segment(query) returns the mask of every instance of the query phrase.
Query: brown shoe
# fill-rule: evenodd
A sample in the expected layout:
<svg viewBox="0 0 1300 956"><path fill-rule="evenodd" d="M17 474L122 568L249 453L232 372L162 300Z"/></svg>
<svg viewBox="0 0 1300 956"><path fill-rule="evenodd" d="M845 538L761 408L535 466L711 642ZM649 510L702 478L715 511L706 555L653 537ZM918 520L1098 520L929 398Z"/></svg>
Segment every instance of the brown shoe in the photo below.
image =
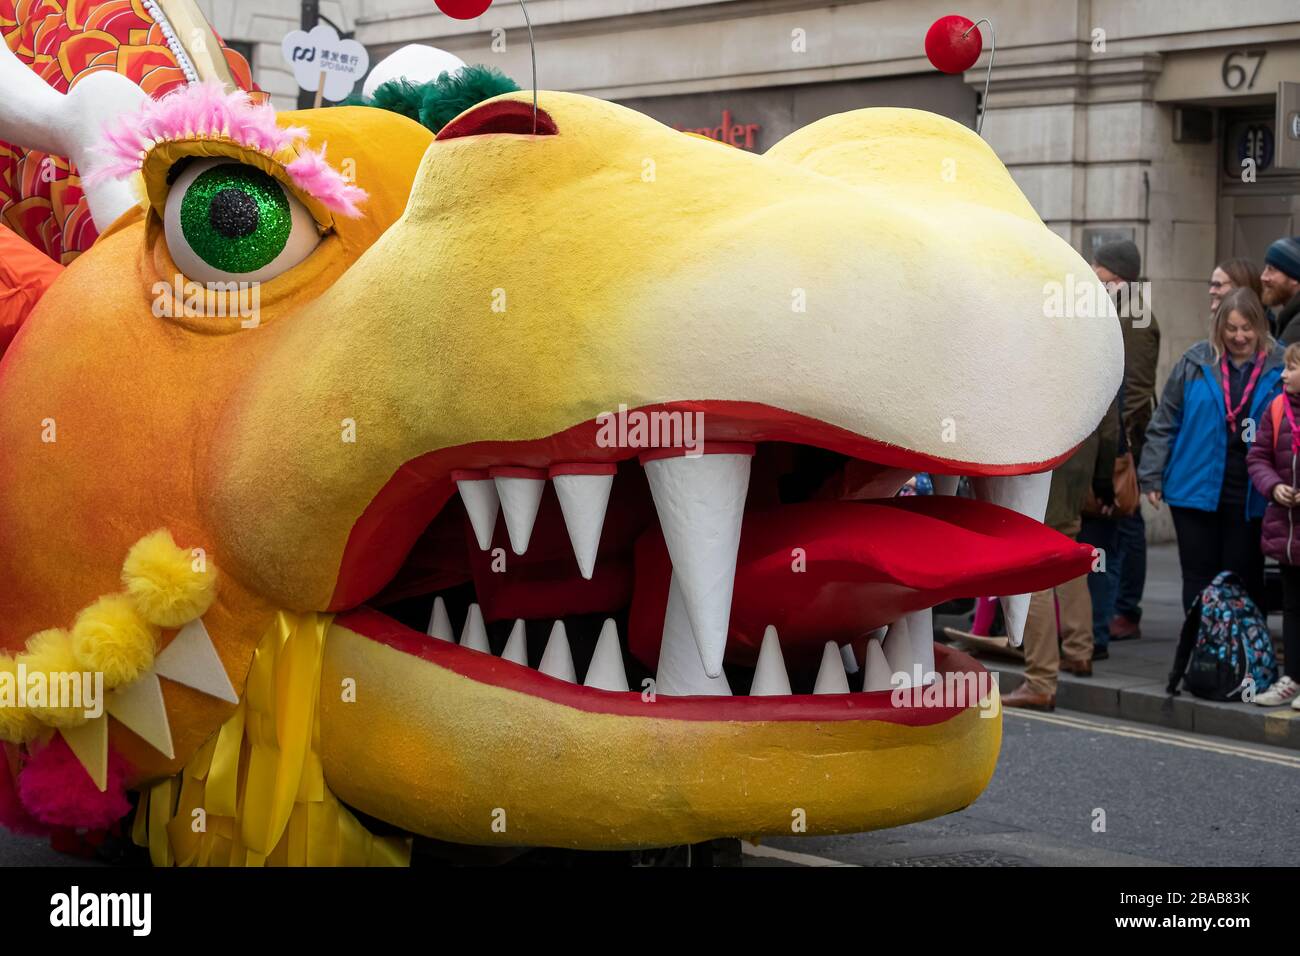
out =
<svg viewBox="0 0 1300 956"><path fill-rule="evenodd" d="M1109 622L1108 627L1111 639L1118 641L1141 638L1141 632L1139 624L1120 614L1114 614Z"/></svg>
<svg viewBox="0 0 1300 956"><path fill-rule="evenodd" d="M1055 694L1042 694L1032 691L1027 683L1022 683L1019 687L1002 698L1002 706L1048 711L1053 711L1055 706Z"/></svg>
<svg viewBox="0 0 1300 956"><path fill-rule="evenodd" d="M1059 668L1063 671L1082 677L1092 677L1092 663L1090 659L1084 660L1073 660L1066 658L1061 658Z"/></svg>

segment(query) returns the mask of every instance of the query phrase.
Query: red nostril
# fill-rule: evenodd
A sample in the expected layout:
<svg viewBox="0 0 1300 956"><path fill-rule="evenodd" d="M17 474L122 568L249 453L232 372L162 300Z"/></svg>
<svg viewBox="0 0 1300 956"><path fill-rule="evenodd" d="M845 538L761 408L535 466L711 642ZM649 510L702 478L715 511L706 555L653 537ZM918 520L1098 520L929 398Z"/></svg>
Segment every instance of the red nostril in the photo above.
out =
<svg viewBox="0 0 1300 956"><path fill-rule="evenodd" d="M512 100L497 100L475 108L450 122L434 137L439 141L468 136L489 134L554 135L559 132L553 120L544 110L537 109L534 131L534 111L531 103Z"/></svg>

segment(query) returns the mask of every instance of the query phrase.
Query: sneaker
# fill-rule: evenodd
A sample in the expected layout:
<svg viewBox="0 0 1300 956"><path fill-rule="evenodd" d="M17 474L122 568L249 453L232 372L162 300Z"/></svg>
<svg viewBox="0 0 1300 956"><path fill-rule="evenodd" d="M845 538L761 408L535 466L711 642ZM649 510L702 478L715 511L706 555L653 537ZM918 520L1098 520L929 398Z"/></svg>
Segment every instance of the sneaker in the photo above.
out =
<svg viewBox="0 0 1300 956"><path fill-rule="evenodd" d="M1266 691L1256 696L1254 701L1257 705L1271 707L1293 702L1293 709L1300 710L1295 704L1300 702L1300 684L1293 680L1288 676L1283 676Z"/></svg>

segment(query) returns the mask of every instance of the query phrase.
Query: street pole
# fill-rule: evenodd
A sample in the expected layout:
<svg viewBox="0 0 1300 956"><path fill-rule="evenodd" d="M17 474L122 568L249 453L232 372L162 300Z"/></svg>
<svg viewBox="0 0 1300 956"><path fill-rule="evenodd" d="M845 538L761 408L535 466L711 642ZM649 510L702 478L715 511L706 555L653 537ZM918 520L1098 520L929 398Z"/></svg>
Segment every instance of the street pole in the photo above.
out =
<svg viewBox="0 0 1300 956"><path fill-rule="evenodd" d="M300 28L304 31L311 31L318 23L320 18L319 5L319 0L301 0L301 11ZM298 92L297 105L298 109L307 109L312 107L316 95L300 88Z"/></svg>

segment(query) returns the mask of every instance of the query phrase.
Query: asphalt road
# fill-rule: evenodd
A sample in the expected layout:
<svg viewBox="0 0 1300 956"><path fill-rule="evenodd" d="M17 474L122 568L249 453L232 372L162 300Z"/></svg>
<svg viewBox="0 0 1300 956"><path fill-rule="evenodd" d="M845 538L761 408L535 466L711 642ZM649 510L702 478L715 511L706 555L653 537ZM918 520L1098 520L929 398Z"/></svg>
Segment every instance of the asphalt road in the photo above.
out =
<svg viewBox="0 0 1300 956"><path fill-rule="evenodd" d="M1192 865L1295 865L1291 842L1300 830L1300 755L1294 751L1161 730L1148 725L1057 710L1053 715L1005 710L1003 747L993 780L977 802L959 813L909 826L845 837L783 838L745 847L745 865L998 866L1112 865L1131 866ZM1093 830L1098 810L1104 811L1105 832Z"/></svg>
<svg viewBox="0 0 1300 956"><path fill-rule="evenodd" d="M1300 830L1300 753L1166 731L1146 725L1061 711L1045 715L1005 711L1003 749L993 781L978 801L964 810L939 819L879 832L841 837L781 838L743 847L747 866L1163 865L1294 865L1290 842ZM18 838L0 829L0 865L64 865L77 862L50 851L44 841ZM1094 829L1098 809L1105 812L1105 831Z"/></svg>

